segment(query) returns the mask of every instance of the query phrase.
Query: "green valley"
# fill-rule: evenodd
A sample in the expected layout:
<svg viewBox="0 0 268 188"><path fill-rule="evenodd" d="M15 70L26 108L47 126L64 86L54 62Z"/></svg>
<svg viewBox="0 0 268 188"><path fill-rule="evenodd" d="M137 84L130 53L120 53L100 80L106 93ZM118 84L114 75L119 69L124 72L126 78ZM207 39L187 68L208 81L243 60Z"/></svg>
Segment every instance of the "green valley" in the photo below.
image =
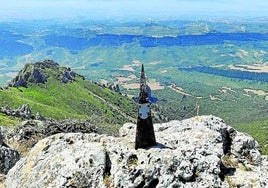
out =
<svg viewBox="0 0 268 188"><path fill-rule="evenodd" d="M268 117L268 38L266 17L258 18L223 18L172 20L143 20L135 21L126 19L118 21L104 20L97 21L88 19L31 21L8 23L1 22L0 43L5 45L0 45L0 83L4 87L7 81L13 78L26 64L51 59L65 67L70 67L79 74L85 76L86 80L81 77L76 78L74 82L62 83L49 78L46 84L32 85L26 88L9 88L1 91L1 106L8 104L14 109L24 103L28 103L35 114L39 111L42 115L58 119L75 118L89 118L96 122L100 121L105 123L120 124L136 117L133 99L137 96L140 70L140 65L144 64L148 79L148 83L152 91L152 96L158 99L152 106L155 117L155 122L164 122L175 119L182 119L200 115L215 115L225 120L228 124L253 135L262 145L263 151L267 151L267 142L263 141L268 137L267 125ZM107 88L111 85L118 85L122 96ZM57 78L57 73L53 73Z"/></svg>

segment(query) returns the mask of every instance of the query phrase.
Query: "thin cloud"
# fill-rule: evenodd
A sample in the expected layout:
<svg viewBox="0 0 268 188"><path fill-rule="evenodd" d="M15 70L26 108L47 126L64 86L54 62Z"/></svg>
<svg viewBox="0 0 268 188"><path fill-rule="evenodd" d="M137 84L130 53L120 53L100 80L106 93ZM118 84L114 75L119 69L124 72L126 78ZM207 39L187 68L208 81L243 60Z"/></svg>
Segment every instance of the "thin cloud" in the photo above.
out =
<svg viewBox="0 0 268 188"><path fill-rule="evenodd" d="M86 16L105 17L122 17L135 16L157 18L165 16L170 18L185 14L199 14L222 15L226 14L229 15L236 14L247 15L255 15L255 14L267 16L268 14L268 1L264 0L249 0L245 1L239 0L234 0L230 1L224 0L216 0L212 1L208 0L140 0L133 1L127 0L37 0L9 0L7 1L1 1L1 6L0 17L23 18L53 18Z"/></svg>

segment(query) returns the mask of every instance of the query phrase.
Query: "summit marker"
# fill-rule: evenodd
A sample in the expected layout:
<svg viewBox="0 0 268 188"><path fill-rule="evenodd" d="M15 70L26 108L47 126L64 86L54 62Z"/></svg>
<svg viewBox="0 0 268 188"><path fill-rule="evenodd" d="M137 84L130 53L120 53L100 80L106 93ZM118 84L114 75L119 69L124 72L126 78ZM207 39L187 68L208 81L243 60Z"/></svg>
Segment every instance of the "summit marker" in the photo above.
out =
<svg viewBox="0 0 268 188"><path fill-rule="evenodd" d="M141 148L145 148L150 147L156 145L156 142L154 130L152 120L150 105L147 88L146 81L145 73L143 63L142 65L140 81L140 91L138 100L139 104L139 109L137 121L136 135L135 144L135 149Z"/></svg>

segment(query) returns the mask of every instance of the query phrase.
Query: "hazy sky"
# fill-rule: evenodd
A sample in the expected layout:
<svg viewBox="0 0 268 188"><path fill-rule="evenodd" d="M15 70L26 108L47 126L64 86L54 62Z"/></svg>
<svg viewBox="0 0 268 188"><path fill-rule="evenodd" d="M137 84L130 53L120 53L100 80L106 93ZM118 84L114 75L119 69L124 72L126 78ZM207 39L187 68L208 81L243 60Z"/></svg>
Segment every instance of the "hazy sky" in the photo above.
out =
<svg viewBox="0 0 268 188"><path fill-rule="evenodd" d="M220 16L224 15L226 16L230 15L241 16L268 16L268 0L132 0L134 1L128 0L0 0L0 20L11 19L29 19L52 18L68 18L82 16L92 18L120 18L137 16L141 18L156 18L160 19L171 18L176 18L182 15L201 15Z"/></svg>

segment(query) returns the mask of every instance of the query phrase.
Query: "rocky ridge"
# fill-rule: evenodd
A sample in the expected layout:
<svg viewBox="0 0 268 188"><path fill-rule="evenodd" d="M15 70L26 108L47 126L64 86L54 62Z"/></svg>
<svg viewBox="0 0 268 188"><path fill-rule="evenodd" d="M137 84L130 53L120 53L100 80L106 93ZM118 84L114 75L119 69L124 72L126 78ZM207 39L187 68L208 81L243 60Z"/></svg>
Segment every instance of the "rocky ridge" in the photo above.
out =
<svg viewBox="0 0 268 188"><path fill-rule="evenodd" d="M20 159L12 169L8 172L6 182L6 187L230 187L234 186L245 187L264 187L268 186L268 162L267 158L262 156L260 151L260 147L256 141L250 136L239 132L224 123L221 119L211 116L201 116L181 121L173 121L166 123L154 125L156 137L158 143L156 146L146 149L134 150L135 129L136 125L131 123L125 124L120 130L120 136L116 137L91 133L61 133L50 136L38 142L32 149L25 158Z"/></svg>
<svg viewBox="0 0 268 188"><path fill-rule="evenodd" d="M137 105L130 99L119 94L119 86L109 90L106 88L97 84L93 81L87 80L82 76L67 67L63 67L51 60L45 60L41 62L31 63L26 64L6 88L0 88L0 115L3 114L6 118L6 122L3 124L8 124L15 119L32 120L32 119L44 121L46 117L49 118L61 119L72 118L92 120L91 122L95 124L97 123L103 125L117 124L117 126L121 126L123 123L135 120L136 113L135 108Z"/></svg>

